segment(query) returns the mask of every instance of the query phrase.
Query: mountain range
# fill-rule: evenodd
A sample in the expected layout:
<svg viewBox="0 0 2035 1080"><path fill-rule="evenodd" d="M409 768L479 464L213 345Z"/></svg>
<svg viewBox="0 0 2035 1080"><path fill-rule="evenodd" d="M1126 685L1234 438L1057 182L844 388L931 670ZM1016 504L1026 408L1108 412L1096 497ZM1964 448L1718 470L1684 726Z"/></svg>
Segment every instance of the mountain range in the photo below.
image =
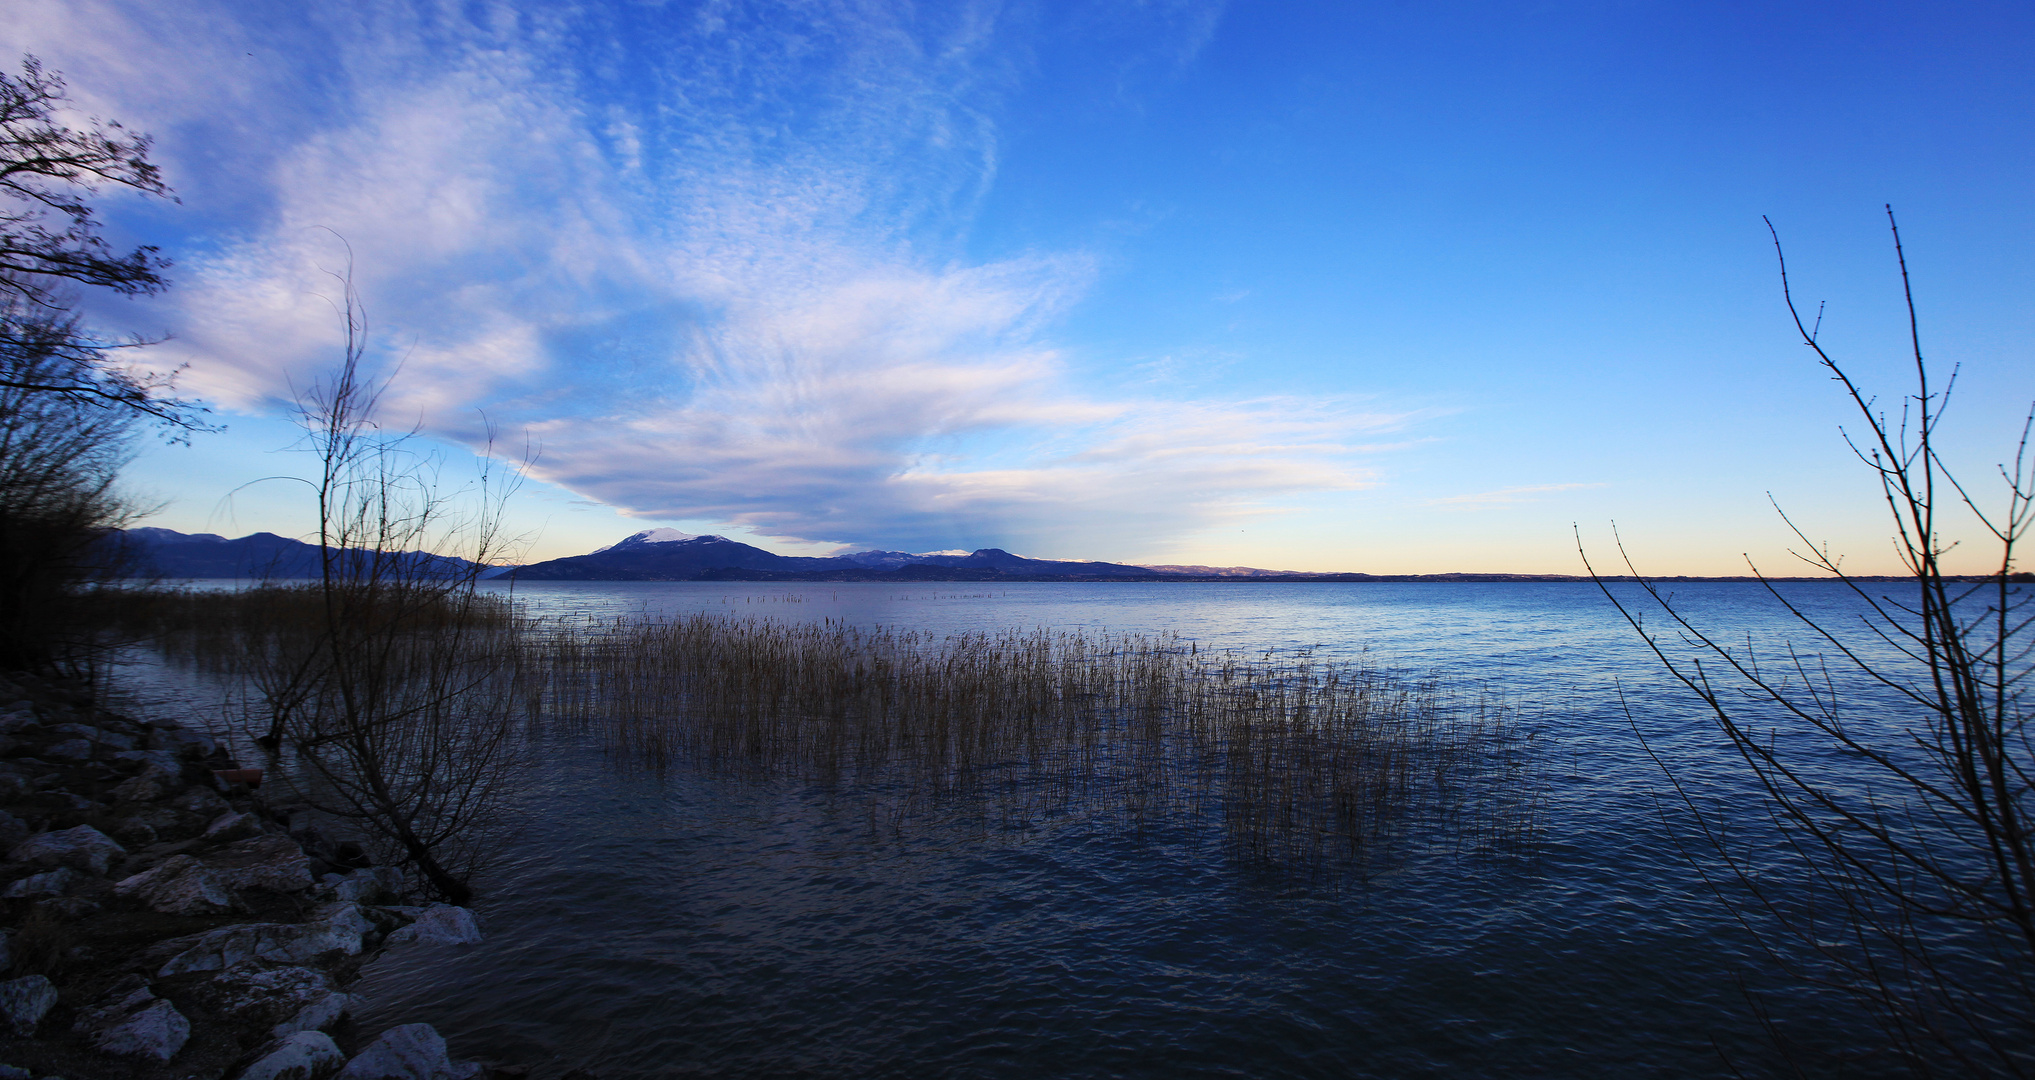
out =
<svg viewBox="0 0 2035 1080"><path fill-rule="evenodd" d="M521 580L653 580L1111 580L1189 577L1303 577L1312 575L1238 567L1145 566L1102 562L1029 559L997 548L922 553L870 550L826 557L784 556L717 535L697 535L665 528L642 531L593 552L521 566L484 568L481 577L512 576ZM123 542L141 572L176 578L309 578L321 573L317 545L265 532L232 539L211 533L187 534L160 527L125 530ZM464 572L473 565L463 560L407 552L404 559L431 560L425 569L448 576Z"/></svg>
<svg viewBox="0 0 2035 1080"><path fill-rule="evenodd" d="M669 529L643 531L595 552L522 566L511 573L520 580L1081 580L1146 579L1176 575L1144 566L1101 562L1028 559L994 547L962 552L915 553L871 550L826 557L784 556L717 535L692 535Z"/></svg>
<svg viewBox="0 0 2035 1080"><path fill-rule="evenodd" d="M1567 575L1459 574L1406 575L1322 574L1243 567L1126 564L1105 562L1029 559L998 548L917 553L875 549L825 557L784 556L717 535L694 535L667 528L646 530L589 553L519 566L480 567L478 577L537 581L1098 581L1219 580L1242 581L1415 581L1569 580ZM266 532L233 539L213 534L186 534L163 528L138 528L120 534L137 573L173 578L311 578L321 573L317 546ZM454 576L477 569L465 560L409 551L397 557L434 576Z"/></svg>
<svg viewBox="0 0 2035 1080"><path fill-rule="evenodd" d="M298 579L318 577L322 572L319 546L262 531L232 540L216 534L187 534L164 528L137 528L120 532L120 548L136 574L180 578L253 578ZM394 555L398 565L420 570L431 576L454 577L469 571L475 565L467 560L414 551ZM499 568L483 568L483 576L498 576Z"/></svg>

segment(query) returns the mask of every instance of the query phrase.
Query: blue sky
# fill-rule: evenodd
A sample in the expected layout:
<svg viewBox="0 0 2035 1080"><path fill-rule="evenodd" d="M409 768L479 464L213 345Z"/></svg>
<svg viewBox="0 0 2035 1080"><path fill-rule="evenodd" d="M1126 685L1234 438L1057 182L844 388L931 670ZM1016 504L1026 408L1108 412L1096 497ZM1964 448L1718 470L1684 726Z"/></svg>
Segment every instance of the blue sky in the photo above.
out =
<svg viewBox="0 0 2035 1080"><path fill-rule="evenodd" d="M19 0L0 14L0 45L65 71L80 109L151 132L181 205L107 198L114 230L176 258L175 289L146 303L90 301L104 325L173 336L155 358L218 408L228 432L142 450L131 483L164 507L152 523L192 531L307 530L300 485L248 482L306 467L289 447L288 396L336 358L331 271L352 261L397 424L417 424L458 473L491 420L507 447L540 451L510 514L534 558L576 553L653 525L727 534L787 553L998 546L1036 556L1379 572L1576 572L1572 522L1603 550L1615 519L1645 570L1710 574L1789 565L1770 495L1860 570L1892 565L1872 482L1842 447L1843 402L1791 337L1761 216L1771 215L1787 243L1801 298L1829 301L1824 342L1890 399L1903 390L1903 320L1881 204L1901 213L1930 355L1965 367L1949 450L1974 475L2008 454L2030 398L2035 17L2025 5L940 3L265 4Z"/></svg>

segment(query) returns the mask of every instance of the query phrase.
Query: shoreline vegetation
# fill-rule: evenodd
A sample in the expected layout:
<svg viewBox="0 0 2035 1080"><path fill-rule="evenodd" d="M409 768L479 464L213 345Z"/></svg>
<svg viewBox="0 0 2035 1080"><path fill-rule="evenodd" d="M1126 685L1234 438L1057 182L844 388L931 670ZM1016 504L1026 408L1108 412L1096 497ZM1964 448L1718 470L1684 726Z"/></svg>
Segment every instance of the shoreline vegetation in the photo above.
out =
<svg viewBox="0 0 2035 1080"><path fill-rule="evenodd" d="M660 618L536 620L521 616L510 599L480 594L446 610L418 610L412 634L444 637L443 616L474 623L461 669L489 673L468 692L517 702L523 721L597 733L621 767L661 771L682 766L721 776L794 778L867 803L870 820L898 830L927 816L988 831L1020 831L1059 817L1083 816L1132 831L1165 825L1212 829L1238 862L1314 877L1359 874L1417 848L1505 854L1530 854L1543 828L1545 803L1540 741L1516 703L1441 676L1413 677L1302 653L1211 653L1177 636L1022 630L943 637L917 631L712 615ZM144 642L167 661L240 682L250 690L250 714L303 705L276 675L316 652L317 625L304 606L317 587L270 584L235 591L135 590L114 594L107 622L123 640ZM430 684L441 676L421 668L404 677Z"/></svg>

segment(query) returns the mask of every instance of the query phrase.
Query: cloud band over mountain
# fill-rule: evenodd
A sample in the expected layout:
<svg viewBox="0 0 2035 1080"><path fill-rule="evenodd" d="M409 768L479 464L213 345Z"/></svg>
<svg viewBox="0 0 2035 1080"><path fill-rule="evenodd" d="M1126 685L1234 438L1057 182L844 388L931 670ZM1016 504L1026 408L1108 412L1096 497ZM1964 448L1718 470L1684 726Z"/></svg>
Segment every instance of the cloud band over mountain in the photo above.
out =
<svg viewBox="0 0 2035 1080"><path fill-rule="evenodd" d="M968 230L998 168L998 103L1024 70L1039 20L1002 5L712 4L640 9L370 4L280 18L268 5L96 3L27 3L9 31L72 73L83 105L158 134L160 156L188 203L152 225L188 229L174 288L136 326L173 333L157 362L187 363L186 388L238 410L274 410L336 357L338 281L350 259L381 363L401 369L386 403L390 420L479 446L482 412L512 440L526 434L541 447L537 476L642 517L714 521L788 538L926 549L993 540L1047 553L1094 549L1100 536L1182 533L1266 511L1285 495L1366 485L1357 443L1407 421L1344 399L1184 399L1102 376L1053 346L1052 330L1098 274L1095 256L1079 249L970 256ZM1125 70L1186 62L1207 36L1218 10L1180 3L1125 13Z"/></svg>

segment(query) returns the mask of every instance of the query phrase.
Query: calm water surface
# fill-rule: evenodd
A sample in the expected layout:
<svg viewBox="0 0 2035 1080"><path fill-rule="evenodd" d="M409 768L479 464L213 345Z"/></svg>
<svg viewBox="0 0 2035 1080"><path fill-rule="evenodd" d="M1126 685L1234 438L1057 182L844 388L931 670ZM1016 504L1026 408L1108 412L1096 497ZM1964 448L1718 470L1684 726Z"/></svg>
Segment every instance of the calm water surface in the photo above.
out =
<svg viewBox="0 0 2035 1080"><path fill-rule="evenodd" d="M515 590L536 614L725 613L915 627L944 633L1034 626L1177 632L1212 647L1256 651L1303 648L1486 684L1520 704L1545 741L1550 818L1538 858L1417 856L1364 883L1310 883L1227 862L1217 839L1186 828L1130 836L1071 816L1016 836L925 826L892 831L814 787L675 772L658 779L611 763L591 737L551 732L521 805L523 829L480 885L489 938L482 946L395 951L367 969L362 1030L422 1019L447 1035L456 1054L533 1062L546 1077L583 1065L601 1076L1069 1076L1716 1076L1777 1071L1773 1051L1747 1009L1741 986L1767 994L1777 1023L1808 1046L1839 1050L1866 1038L1843 1007L1781 979L1692 870L1658 811L1666 783L1635 737L1634 724L1702 800L1751 805L1720 737L1592 584L1583 583L1403 584L960 584L536 583ZM1755 584L1696 583L1677 595L1706 627L1763 645L1806 638ZM1856 614L1841 586L1783 586L1809 610L1841 621Z"/></svg>

